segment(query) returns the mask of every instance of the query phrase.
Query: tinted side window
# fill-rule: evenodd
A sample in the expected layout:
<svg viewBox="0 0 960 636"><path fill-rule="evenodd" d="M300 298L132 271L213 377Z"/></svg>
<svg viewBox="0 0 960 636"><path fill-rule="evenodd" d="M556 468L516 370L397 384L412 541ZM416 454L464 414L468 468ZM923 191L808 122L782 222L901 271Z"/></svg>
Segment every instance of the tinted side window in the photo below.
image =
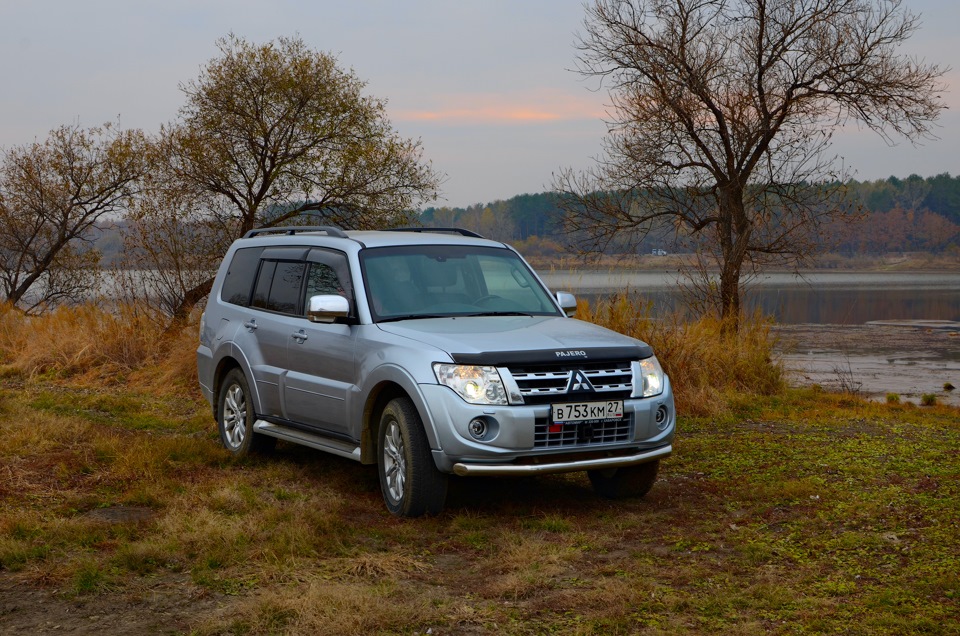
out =
<svg viewBox="0 0 960 636"><path fill-rule="evenodd" d="M314 295L331 294L344 295L345 291L339 280L335 270L328 265L321 263L311 263L307 282L306 297L309 298Z"/></svg>
<svg viewBox="0 0 960 636"><path fill-rule="evenodd" d="M303 279L305 267L305 263L300 262L262 260L254 291L251 306L271 311L290 314L298 313L301 294L301 286Z"/></svg>
<svg viewBox="0 0 960 636"><path fill-rule="evenodd" d="M261 308L267 308L270 290L276 266L276 261L263 261L259 273L253 295L251 306Z"/></svg>
<svg viewBox="0 0 960 636"><path fill-rule="evenodd" d="M304 312L307 305L307 299L315 295L340 295L346 298L350 304L352 314L354 305L352 284L346 255L340 252L319 248L313 248L307 257L308 263L308 270L305 290Z"/></svg>
<svg viewBox="0 0 960 636"><path fill-rule="evenodd" d="M250 296L257 270L259 257L263 248L244 248L236 251L231 262L221 289L221 299L226 302L243 306L247 306L250 301Z"/></svg>

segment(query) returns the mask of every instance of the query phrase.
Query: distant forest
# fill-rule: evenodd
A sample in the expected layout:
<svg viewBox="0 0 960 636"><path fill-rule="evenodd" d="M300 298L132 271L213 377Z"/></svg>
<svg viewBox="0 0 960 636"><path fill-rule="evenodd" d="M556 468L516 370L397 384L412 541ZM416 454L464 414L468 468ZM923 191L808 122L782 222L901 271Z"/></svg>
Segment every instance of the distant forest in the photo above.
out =
<svg viewBox="0 0 960 636"><path fill-rule="evenodd" d="M842 238L833 248L843 254L881 254L895 252L956 252L960 257L960 178L944 174L926 178L915 175L902 179L892 176L884 180L852 182L848 184L851 199L861 206L863 219L854 225L841 228L834 235ZM513 243L522 253L532 256L551 256L568 252L556 195L548 192L536 194L521 194L508 199L465 207L430 207L421 212L421 222L428 227L459 227L474 231L486 237ZM102 227L96 245L103 255L103 263L108 266L123 248L119 227ZM676 239L671 229L652 233L640 244L639 253L649 253L655 249L677 251Z"/></svg>
<svg viewBox="0 0 960 636"><path fill-rule="evenodd" d="M960 176L953 177L946 173L926 178L915 175L902 179L892 176L885 180L848 182L850 200L859 204L863 219L852 226L845 226L830 235L842 237L833 247L837 252L851 254L870 254L923 251L937 253L960 248ZM421 218L424 226L439 227L454 226L469 229L488 237L517 244L523 253L545 255L563 251L564 237L556 195L552 193L518 195L507 200L475 205L465 208L431 207L422 212ZM651 233L640 246L640 253L648 253L654 249L676 250L674 232L665 230Z"/></svg>

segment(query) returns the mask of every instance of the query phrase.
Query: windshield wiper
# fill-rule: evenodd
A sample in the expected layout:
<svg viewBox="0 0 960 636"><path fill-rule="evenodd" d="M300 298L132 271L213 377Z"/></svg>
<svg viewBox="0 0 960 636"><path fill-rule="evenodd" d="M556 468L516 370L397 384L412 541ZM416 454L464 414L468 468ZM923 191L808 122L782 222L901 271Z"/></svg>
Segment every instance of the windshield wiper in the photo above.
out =
<svg viewBox="0 0 960 636"><path fill-rule="evenodd" d="M533 314L527 312L513 311L490 311L488 312L483 312L467 314L464 317L478 317L501 316L516 316L531 317Z"/></svg>
<svg viewBox="0 0 960 636"><path fill-rule="evenodd" d="M381 323L420 319L428 319L445 318L452 317L448 314L405 314L407 315L392 316L379 319L377 323Z"/></svg>

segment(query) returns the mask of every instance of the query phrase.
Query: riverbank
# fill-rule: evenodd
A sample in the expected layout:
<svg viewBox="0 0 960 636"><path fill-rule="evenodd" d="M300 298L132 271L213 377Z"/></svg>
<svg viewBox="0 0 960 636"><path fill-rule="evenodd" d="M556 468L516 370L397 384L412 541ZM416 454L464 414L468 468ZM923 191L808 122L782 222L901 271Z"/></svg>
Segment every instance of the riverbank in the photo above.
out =
<svg viewBox="0 0 960 636"><path fill-rule="evenodd" d="M774 330L778 340L777 347L788 370L791 383L797 386L818 385L829 391L854 393L876 400L886 400L888 395L896 395L900 401L921 404L924 395L933 395L938 403L960 406L960 388L948 391L945 386L960 386L960 323L948 321L929 323L921 321L875 322L860 325L812 324L778 325Z"/></svg>

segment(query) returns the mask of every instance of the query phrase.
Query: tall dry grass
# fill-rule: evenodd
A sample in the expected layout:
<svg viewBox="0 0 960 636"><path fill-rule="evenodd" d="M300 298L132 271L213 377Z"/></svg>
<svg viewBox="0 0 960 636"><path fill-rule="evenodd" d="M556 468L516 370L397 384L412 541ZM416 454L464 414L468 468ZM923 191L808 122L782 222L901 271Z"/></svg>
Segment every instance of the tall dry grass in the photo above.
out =
<svg viewBox="0 0 960 636"><path fill-rule="evenodd" d="M0 309L0 374L18 374L31 378L42 376L68 379L75 383L99 386L120 385L168 393L196 390L197 384L195 353L197 344L196 325L190 325L172 335L159 328L157 318L125 304L111 311L95 305L64 306L44 315L30 317L8 307ZM622 294L597 303L593 308L581 302L578 317L650 343L672 381L680 411L694 416L723 412L731 394L774 394L784 388L784 370L775 355L770 322L758 315L745 319L737 333L726 333L720 320L705 318L692 321L675 315L664 319L652 319L650 308L635 295Z"/></svg>
<svg viewBox="0 0 960 636"><path fill-rule="evenodd" d="M0 307L0 372L6 375L19 374L29 378L44 376L69 379L79 383L99 385L120 383L145 388L180 389L188 385L196 386L195 352L196 346L196 327L190 326L172 336L158 327L157 318L129 305L121 305L109 311L93 303L73 306L63 306L43 315L28 315L8 306Z"/></svg>
<svg viewBox="0 0 960 636"><path fill-rule="evenodd" d="M772 322L758 314L743 319L738 331L725 330L720 320L710 317L693 320L674 315L661 319L653 319L650 306L635 295L624 293L599 302L592 308L586 303L580 302L577 317L598 324L651 344L673 386L678 410L687 415L709 415L725 411L730 397L737 394L772 395L785 389L784 368L774 352L775 340L771 333Z"/></svg>

